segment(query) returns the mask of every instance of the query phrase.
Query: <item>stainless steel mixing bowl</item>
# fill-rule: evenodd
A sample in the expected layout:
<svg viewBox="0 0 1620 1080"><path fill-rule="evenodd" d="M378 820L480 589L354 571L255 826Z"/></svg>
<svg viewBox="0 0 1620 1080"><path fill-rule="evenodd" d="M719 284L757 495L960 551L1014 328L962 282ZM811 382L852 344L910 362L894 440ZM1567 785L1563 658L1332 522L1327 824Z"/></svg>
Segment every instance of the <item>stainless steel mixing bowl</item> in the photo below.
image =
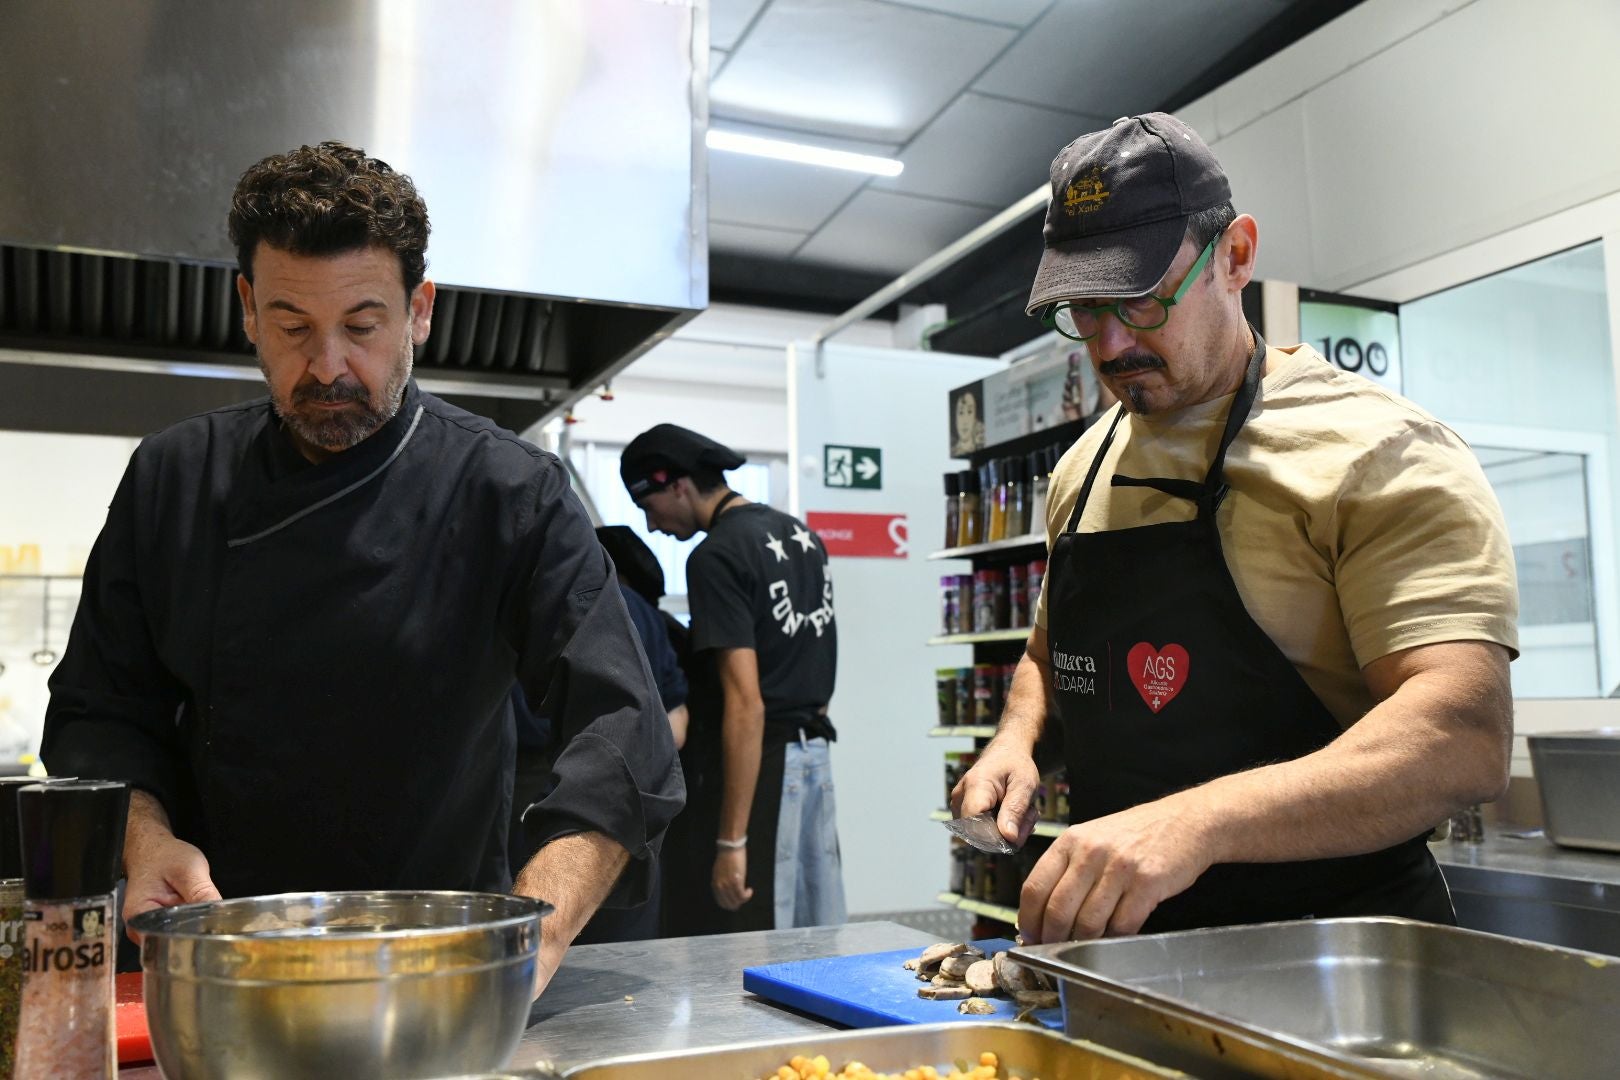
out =
<svg viewBox="0 0 1620 1080"><path fill-rule="evenodd" d="M524 1030L533 994L541 917L552 909L541 901L507 895L446 892L379 891L288 894L181 906L147 912L130 921L142 940L145 1004L154 1055L167 1080L256 1080L275 1077L435 1078L498 1070L508 1062Z"/></svg>

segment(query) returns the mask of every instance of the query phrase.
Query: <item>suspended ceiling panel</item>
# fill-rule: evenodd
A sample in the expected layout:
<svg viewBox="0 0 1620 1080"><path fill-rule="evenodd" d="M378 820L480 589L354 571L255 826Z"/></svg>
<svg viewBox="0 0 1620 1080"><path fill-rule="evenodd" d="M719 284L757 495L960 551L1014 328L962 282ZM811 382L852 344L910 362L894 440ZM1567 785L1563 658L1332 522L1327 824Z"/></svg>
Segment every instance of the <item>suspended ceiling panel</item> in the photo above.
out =
<svg viewBox="0 0 1620 1080"><path fill-rule="evenodd" d="M963 79L984 68L1018 34L1014 29L874 0L772 0L711 85L712 115L764 123L802 132L895 143L907 141L961 91Z"/></svg>
<svg viewBox="0 0 1620 1080"><path fill-rule="evenodd" d="M790 233L808 238L782 261L784 282L842 267L850 284L874 274L896 275L1044 182L1052 155L1070 140L1123 114L1164 107L1167 99L1235 56L1253 54L1258 34L1271 36L1277 49L1306 30L1278 38L1277 28L1302 24L1311 10L1321 12L1311 28L1345 8L1343 0L718 0L711 7L711 126L805 143L896 157L906 166L899 178L880 178L806 165L753 161L726 152L710 152L712 248L717 254L774 258ZM747 261L736 263L749 290L765 278Z"/></svg>
<svg viewBox="0 0 1620 1080"><path fill-rule="evenodd" d="M1055 152L1075 138L1102 125L1098 118L969 93L959 97L899 156L906 168L898 178L875 178L870 185L874 189L1005 207L1043 183Z"/></svg>
<svg viewBox="0 0 1620 1080"><path fill-rule="evenodd" d="M711 222L812 232L826 222L869 179L865 174L807 166L801 163L713 151L709 158ZM834 139L817 139L820 147L888 157L896 152L897 145ZM755 125L724 122L727 131L781 138L781 132Z"/></svg>
<svg viewBox="0 0 1620 1080"><path fill-rule="evenodd" d="M1287 0L1222 0L1218 3L1160 3L1132 0L1128 2L1058 3L976 82L973 88L1029 102L1112 118L1159 107L1166 97L1185 85L1227 50L1242 42L1288 6Z"/></svg>
<svg viewBox="0 0 1620 1080"><path fill-rule="evenodd" d="M819 261L877 271L909 268L961 236L990 215L984 207L909 197L875 190L865 190L858 195L835 218L800 249L798 257L811 262Z"/></svg>
<svg viewBox="0 0 1620 1080"><path fill-rule="evenodd" d="M718 243L722 243L728 251L783 259L791 257L809 236L806 232L715 222L711 222L710 229L711 238L719 237Z"/></svg>
<svg viewBox="0 0 1620 1080"><path fill-rule="evenodd" d="M991 24L1022 28L1030 24L1050 6L1050 0L931 0L890 0L899 5L975 19Z"/></svg>

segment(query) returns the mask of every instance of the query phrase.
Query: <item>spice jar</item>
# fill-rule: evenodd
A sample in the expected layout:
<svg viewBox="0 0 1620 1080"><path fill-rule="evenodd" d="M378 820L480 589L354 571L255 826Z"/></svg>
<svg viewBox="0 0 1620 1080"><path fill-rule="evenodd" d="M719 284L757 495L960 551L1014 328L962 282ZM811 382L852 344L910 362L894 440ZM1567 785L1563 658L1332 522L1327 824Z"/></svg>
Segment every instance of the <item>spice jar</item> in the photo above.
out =
<svg viewBox="0 0 1620 1080"><path fill-rule="evenodd" d="M1046 560L1040 559L1029 563L1027 569L1027 587L1029 615L1029 625L1036 626L1036 616L1043 587L1046 568Z"/></svg>
<svg viewBox="0 0 1620 1080"><path fill-rule="evenodd" d="M1030 526L1024 459L1020 457L1009 457L1003 461L1003 488L1006 493L1007 513L1007 536L1020 538L1029 532Z"/></svg>
<svg viewBox="0 0 1620 1080"><path fill-rule="evenodd" d="M941 603L941 634L955 634L958 623L957 609L958 597L957 578L954 574L940 577Z"/></svg>
<svg viewBox="0 0 1620 1080"><path fill-rule="evenodd" d="M955 633L972 633L974 629L976 596L973 575L956 575L956 608Z"/></svg>
<svg viewBox="0 0 1620 1080"><path fill-rule="evenodd" d="M998 893L998 883L1002 875L1003 867L1000 860L986 853L980 853L979 860L978 891L977 899L987 903L994 903Z"/></svg>
<svg viewBox="0 0 1620 1080"><path fill-rule="evenodd" d="M57 784L24 786L17 793L24 875L24 982L14 1076L19 1080L112 1080L116 1073L114 992L116 914L115 897L129 797L125 784L107 781L65 781Z"/></svg>
<svg viewBox="0 0 1620 1080"><path fill-rule="evenodd" d="M957 474L959 494L958 531L956 546L968 546L981 542L981 496L978 474L972 470L963 470Z"/></svg>
<svg viewBox="0 0 1620 1080"><path fill-rule="evenodd" d="M1028 595L1028 569L1026 565L1014 563L1007 568L1008 589L1009 601L1008 605L1009 629L1025 628L1030 625Z"/></svg>
<svg viewBox="0 0 1620 1080"><path fill-rule="evenodd" d="M959 895L971 899L977 899L979 887L979 874L982 855L970 848L962 854L962 877Z"/></svg>
<svg viewBox="0 0 1620 1080"><path fill-rule="evenodd" d="M944 548L955 547L959 542L961 499L959 474L953 472L944 473L945 512Z"/></svg>
<svg viewBox="0 0 1620 1080"><path fill-rule="evenodd" d="M959 895L964 895L966 883L966 869L968 853L971 849L961 840L953 837L951 841L950 854L951 865L949 879L949 891Z"/></svg>
<svg viewBox="0 0 1620 1080"><path fill-rule="evenodd" d="M973 667L974 718L973 722L978 725L995 725L999 717L995 700L999 670L995 664L978 664Z"/></svg>
<svg viewBox="0 0 1620 1080"><path fill-rule="evenodd" d="M0 778L0 1077L12 1077L14 1069L14 1055L22 997L25 940L23 912L24 886L17 805L17 791L25 786L56 782L60 779L44 780L23 776Z"/></svg>
<svg viewBox="0 0 1620 1080"><path fill-rule="evenodd" d="M968 667L956 669L956 713L958 725L971 725L975 723L973 687L973 668Z"/></svg>
<svg viewBox="0 0 1620 1080"><path fill-rule="evenodd" d="M1027 454L1026 465L1029 475L1029 516L1031 529L1044 530L1046 523L1046 512L1050 473L1047 463L1048 451L1045 447Z"/></svg>
<svg viewBox="0 0 1620 1080"><path fill-rule="evenodd" d="M937 724L942 727L952 727L958 723L956 708L956 668L936 669Z"/></svg>
<svg viewBox="0 0 1620 1080"><path fill-rule="evenodd" d="M983 466L983 473L981 477L982 503L985 507L986 525L983 540L987 542L996 542L1007 538L1008 506L1007 495L1002 475L1002 460L992 459Z"/></svg>

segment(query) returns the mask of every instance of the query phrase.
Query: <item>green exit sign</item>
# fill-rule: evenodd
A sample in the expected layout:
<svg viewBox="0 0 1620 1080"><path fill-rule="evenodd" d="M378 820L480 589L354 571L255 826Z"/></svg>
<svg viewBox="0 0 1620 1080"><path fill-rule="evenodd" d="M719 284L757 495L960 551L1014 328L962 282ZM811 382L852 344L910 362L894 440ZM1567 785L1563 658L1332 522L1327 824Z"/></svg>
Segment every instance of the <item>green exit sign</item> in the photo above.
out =
<svg viewBox="0 0 1620 1080"><path fill-rule="evenodd" d="M824 485L830 488L861 489L882 489L882 452L879 448L825 444L824 449Z"/></svg>

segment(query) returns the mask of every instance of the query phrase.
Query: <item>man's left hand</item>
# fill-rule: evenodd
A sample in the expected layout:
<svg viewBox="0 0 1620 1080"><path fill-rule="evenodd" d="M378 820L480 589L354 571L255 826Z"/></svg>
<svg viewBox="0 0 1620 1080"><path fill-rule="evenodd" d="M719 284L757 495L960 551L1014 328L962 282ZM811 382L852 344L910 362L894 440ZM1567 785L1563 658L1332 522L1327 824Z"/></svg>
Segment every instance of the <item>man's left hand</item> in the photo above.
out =
<svg viewBox="0 0 1620 1080"><path fill-rule="evenodd" d="M746 850L722 850L717 854L713 869L711 887L717 903L725 910L736 911L752 898L754 891L746 885Z"/></svg>
<svg viewBox="0 0 1620 1080"><path fill-rule="evenodd" d="M1022 886L1018 927L1025 942L1043 943L1136 933L1159 903L1184 891L1212 864L1202 816L1174 796L1069 827L1042 856Z"/></svg>

